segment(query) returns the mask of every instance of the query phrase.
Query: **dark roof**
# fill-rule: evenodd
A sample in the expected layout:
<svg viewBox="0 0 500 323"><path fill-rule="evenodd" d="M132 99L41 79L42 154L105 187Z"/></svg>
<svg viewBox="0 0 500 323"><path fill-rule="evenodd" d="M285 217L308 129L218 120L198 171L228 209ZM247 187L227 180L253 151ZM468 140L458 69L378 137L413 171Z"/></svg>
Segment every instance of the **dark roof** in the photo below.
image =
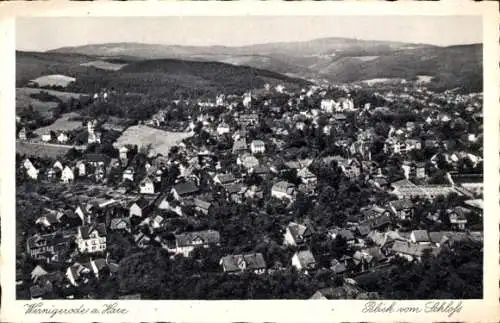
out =
<svg viewBox="0 0 500 323"><path fill-rule="evenodd" d="M192 194L198 192L198 188L194 182L189 181L187 182L179 183L175 185L173 189L177 192L177 194L181 196L184 195Z"/></svg>
<svg viewBox="0 0 500 323"><path fill-rule="evenodd" d="M287 227L295 242L297 243L301 243L305 240L303 239L306 238L311 235L311 231L310 230L309 231L307 226L295 223L296 222L291 222Z"/></svg>
<svg viewBox="0 0 500 323"><path fill-rule="evenodd" d="M84 225L80 227L81 234L83 239L88 239L90 234L96 229L99 235L100 236L106 236L106 228L104 223L97 223L99 224L88 225Z"/></svg>
<svg viewBox="0 0 500 323"><path fill-rule="evenodd" d="M454 173L456 174L450 174L452 178L453 181L457 184L476 183L483 183L483 174L460 174Z"/></svg>
<svg viewBox="0 0 500 323"><path fill-rule="evenodd" d="M395 252L418 257L422 256L424 250L428 249L432 249L428 246L425 246L417 244L409 243L410 242L400 241L396 240L392 246L392 250Z"/></svg>
<svg viewBox="0 0 500 323"><path fill-rule="evenodd" d="M430 240L427 230L415 230L411 232L415 238L415 241L418 242L429 242Z"/></svg>
<svg viewBox="0 0 500 323"><path fill-rule="evenodd" d="M229 255L221 258L221 263L223 267L226 272L233 272L240 271L244 269L248 270L252 270L265 269L266 267L266 263L262 254L260 253L252 253L254 254L236 255Z"/></svg>
<svg viewBox="0 0 500 323"><path fill-rule="evenodd" d="M360 223L362 225L364 225L368 226L368 232L366 232L367 235L371 228L379 228L383 226L391 223L390 216L388 215L383 215L376 218L366 220Z"/></svg>
<svg viewBox="0 0 500 323"><path fill-rule="evenodd" d="M177 247L192 246L198 245L197 240L201 240L201 245L214 244L219 243L220 239L220 235L218 231L212 230L206 230L204 231L188 232L177 235L175 235L176 243Z"/></svg>
<svg viewBox="0 0 500 323"><path fill-rule="evenodd" d="M390 201L389 204L397 211L398 211L411 208L413 207L413 204L411 200L406 199L402 199L400 200Z"/></svg>
<svg viewBox="0 0 500 323"><path fill-rule="evenodd" d="M141 198L131 204L131 206L134 204L136 204L142 209L148 206L150 202L146 199L145 198Z"/></svg>
<svg viewBox="0 0 500 323"><path fill-rule="evenodd" d="M199 208L207 210L211 207L212 204L211 203L201 199L196 198L198 199L194 199L194 205Z"/></svg>
<svg viewBox="0 0 500 323"><path fill-rule="evenodd" d="M130 227L131 223L129 218L124 217L122 218L115 218L111 219L110 225L110 229L116 230L119 229L126 229Z"/></svg>
<svg viewBox="0 0 500 323"><path fill-rule="evenodd" d="M229 173L230 174L218 174L217 177L219 181L223 184L234 182L236 180L233 174Z"/></svg>
<svg viewBox="0 0 500 323"><path fill-rule="evenodd" d="M84 156L84 159L90 162L103 162L107 164L110 162L111 158L108 156L104 154L94 153L89 153Z"/></svg>
<svg viewBox="0 0 500 323"><path fill-rule="evenodd" d="M303 251L298 251L296 254L302 267L305 268L306 268L316 263L316 261L313 255L310 250L301 250Z"/></svg>
<svg viewBox="0 0 500 323"><path fill-rule="evenodd" d="M347 269L344 263L343 262L339 262L337 259L333 259L331 262L331 266L330 268L334 273L339 274L344 273Z"/></svg>

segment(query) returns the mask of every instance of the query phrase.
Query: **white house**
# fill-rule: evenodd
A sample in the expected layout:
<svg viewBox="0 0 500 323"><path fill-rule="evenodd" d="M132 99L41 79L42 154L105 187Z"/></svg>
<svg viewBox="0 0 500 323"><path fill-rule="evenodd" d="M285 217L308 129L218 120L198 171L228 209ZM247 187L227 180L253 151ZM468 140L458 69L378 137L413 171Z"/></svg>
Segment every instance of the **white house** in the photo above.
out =
<svg viewBox="0 0 500 323"><path fill-rule="evenodd" d="M332 99L323 99L320 104L321 110L322 110L328 113L332 113L333 112L336 105L336 102Z"/></svg>
<svg viewBox="0 0 500 323"><path fill-rule="evenodd" d="M293 266L299 271L305 271L306 274L308 270L313 269L316 267L316 261L311 251L307 250L303 250L295 253L292 258L292 266Z"/></svg>
<svg viewBox="0 0 500 323"><path fill-rule="evenodd" d="M76 165L76 167L78 171L78 175L81 176L85 176L86 174L86 166L84 162L82 161L78 161Z"/></svg>
<svg viewBox="0 0 500 323"><path fill-rule="evenodd" d="M313 184L317 182L317 177L306 167L304 167L297 172L297 175L301 180L304 184Z"/></svg>
<svg viewBox="0 0 500 323"><path fill-rule="evenodd" d="M60 143L64 144L68 142L69 138L64 132L61 132L57 138L57 141Z"/></svg>
<svg viewBox="0 0 500 323"><path fill-rule="evenodd" d="M23 127L19 132L18 137L21 140L27 140L27 133L26 128Z"/></svg>
<svg viewBox="0 0 500 323"><path fill-rule="evenodd" d="M220 123L217 128L217 133L220 135L222 135L230 132L230 128L228 124L224 122L222 123Z"/></svg>
<svg viewBox="0 0 500 323"><path fill-rule="evenodd" d="M28 169L27 170L27 175L31 178L36 180L38 176L39 172L40 171L35 168L36 167L32 167Z"/></svg>
<svg viewBox="0 0 500 323"><path fill-rule="evenodd" d="M122 179L125 181L126 180L134 181L134 169L130 167L124 171L122 175Z"/></svg>
<svg viewBox="0 0 500 323"><path fill-rule="evenodd" d="M265 151L265 143L261 140L253 140L251 143L250 147L251 151L253 154L260 153L264 153Z"/></svg>
<svg viewBox="0 0 500 323"><path fill-rule="evenodd" d="M34 167L34 166L30 160L29 159L25 159L23 162L23 167L27 170Z"/></svg>
<svg viewBox="0 0 500 323"><path fill-rule="evenodd" d="M191 232L175 235L175 247L172 251L183 256L188 257L195 247L202 247L206 248L212 245L217 245L220 240L220 235L218 231L210 230L204 230L206 231Z"/></svg>
<svg viewBox="0 0 500 323"><path fill-rule="evenodd" d="M155 192L154 184L150 177L145 177L140 183L139 187L141 195L142 194L154 194Z"/></svg>
<svg viewBox="0 0 500 323"><path fill-rule="evenodd" d="M42 137L42 141L44 142L48 142L52 140L52 137L50 133L48 134L43 134Z"/></svg>
<svg viewBox="0 0 500 323"><path fill-rule="evenodd" d="M73 182L74 178L74 173L72 169L67 166L63 169L61 176L61 181L65 183L68 183Z"/></svg>
<svg viewBox="0 0 500 323"><path fill-rule="evenodd" d="M129 151L129 150L126 146L122 146L121 148L120 146L119 152L119 156L120 160L125 160L129 157L127 155Z"/></svg>
<svg viewBox="0 0 500 323"><path fill-rule="evenodd" d="M295 186L292 184L288 182L284 181L281 181L276 183L272 186L271 195L279 199L287 198L288 199L293 199L293 198L295 194Z"/></svg>
<svg viewBox="0 0 500 323"><path fill-rule="evenodd" d="M102 252L106 250L106 228L104 223L98 223L100 224L85 225L78 227L76 238L78 249L81 253L91 253Z"/></svg>
<svg viewBox="0 0 500 323"><path fill-rule="evenodd" d="M293 222L291 222L287 227L284 236L284 244L290 246L296 246L302 244L310 237L312 232L310 230L307 226L303 225Z"/></svg>
<svg viewBox="0 0 500 323"><path fill-rule="evenodd" d="M54 169L56 169L56 168L60 170L61 171L62 171L64 167L63 166L61 162L60 161L56 161L53 166Z"/></svg>

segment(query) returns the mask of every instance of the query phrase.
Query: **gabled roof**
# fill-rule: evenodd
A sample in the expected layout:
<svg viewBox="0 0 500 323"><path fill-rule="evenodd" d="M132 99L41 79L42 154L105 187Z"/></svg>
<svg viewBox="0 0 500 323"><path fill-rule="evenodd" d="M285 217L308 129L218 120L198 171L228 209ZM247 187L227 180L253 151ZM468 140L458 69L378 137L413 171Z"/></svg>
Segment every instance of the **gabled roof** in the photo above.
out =
<svg viewBox="0 0 500 323"><path fill-rule="evenodd" d="M110 224L110 229L116 230L119 229L126 229L130 227L131 223L129 218L124 217L122 218L115 218L111 219Z"/></svg>
<svg viewBox="0 0 500 323"><path fill-rule="evenodd" d="M347 269L346 265L342 262L338 261L337 259L333 259L331 262L331 264L330 268L334 273L339 274L344 273Z"/></svg>
<svg viewBox="0 0 500 323"><path fill-rule="evenodd" d="M173 189L177 192L177 194L181 196L190 194L197 193L199 189L195 183L190 181L186 181L188 182L179 183L175 185Z"/></svg>
<svg viewBox="0 0 500 323"><path fill-rule="evenodd" d="M219 181L223 184L225 184L230 183L235 181L236 179L233 174L229 173L225 174L218 174L216 175Z"/></svg>
<svg viewBox="0 0 500 323"><path fill-rule="evenodd" d="M413 256L419 257L423 255L424 250L429 250L432 248L431 247L423 245L415 244L408 242L402 241L398 241L398 240L393 243L392 249L394 252L403 254Z"/></svg>
<svg viewBox="0 0 500 323"><path fill-rule="evenodd" d="M416 242L429 242L430 240L427 230L413 230L412 233L414 237Z"/></svg>
<svg viewBox="0 0 500 323"><path fill-rule="evenodd" d="M400 200L390 201L389 204L397 211L399 211L412 208L413 206L413 204L411 200L406 199L402 199Z"/></svg>
<svg viewBox="0 0 500 323"><path fill-rule="evenodd" d="M83 225L80 227L80 231L83 239L88 239L91 233L95 231L97 231L99 236L104 237L102 236L106 236L106 228L104 223L96 223L98 224L87 225Z"/></svg>
<svg viewBox="0 0 500 323"><path fill-rule="evenodd" d="M295 187L294 185L288 182L284 181L281 181L276 183L272 186L272 190L288 194L290 189L294 189Z"/></svg>
<svg viewBox="0 0 500 323"><path fill-rule="evenodd" d="M220 235L218 231L212 230L206 230L204 231L188 232L176 235L175 234L176 244L179 247L192 246L196 245L196 240L201 240L203 245L210 244L214 244L219 243L220 239Z"/></svg>
<svg viewBox="0 0 500 323"><path fill-rule="evenodd" d="M308 226L302 225L294 222L290 222L287 228L292 236L292 237L296 243L302 243L306 237L310 236L311 232L307 227Z"/></svg>
<svg viewBox="0 0 500 323"><path fill-rule="evenodd" d="M316 263L316 261L313 255L310 250L304 250L296 252L296 254L300 263L303 268L306 268Z"/></svg>
<svg viewBox="0 0 500 323"><path fill-rule="evenodd" d="M244 268L248 270L257 270L266 268L266 263L262 254L260 253L252 253L254 254L236 255L229 255L221 258L221 263L226 272L235 272L243 270L239 265L243 262L245 266Z"/></svg>

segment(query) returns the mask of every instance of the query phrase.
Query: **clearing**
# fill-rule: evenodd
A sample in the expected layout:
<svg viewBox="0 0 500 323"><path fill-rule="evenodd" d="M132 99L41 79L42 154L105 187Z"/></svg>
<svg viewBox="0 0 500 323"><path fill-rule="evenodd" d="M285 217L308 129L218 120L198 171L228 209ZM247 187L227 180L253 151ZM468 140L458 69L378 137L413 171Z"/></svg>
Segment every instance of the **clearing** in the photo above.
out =
<svg viewBox="0 0 500 323"><path fill-rule="evenodd" d="M80 64L82 66L90 67L94 67L98 69L108 70L115 71L119 70L128 64L121 64L111 63L106 61L100 60L96 60L98 61L94 61Z"/></svg>
<svg viewBox="0 0 500 323"><path fill-rule="evenodd" d="M65 155L68 150L72 148L72 146L66 146L50 144L36 143L24 142L16 141L16 152L22 155L40 157L45 157L56 158Z"/></svg>
<svg viewBox="0 0 500 323"><path fill-rule="evenodd" d="M70 113L62 114L60 118L53 123L45 127L41 127L33 131L39 136L41 136L44 134L50 133L50 131L58 132L59 131L69 131L83 127L82 126L82 121L75 121L69 120L75 117L79 117L79 113L72 112Z"/></svg>
<svg viewBox="0 0 500 323"><path fill-rule="evenodd" d="M143 125L130 126L117 140L113 145L117 148L127 144L136 145L139 147L145 147L151 144L151 150L149 154L152 156L159 154L166 156L169 152L171 147L176 145L184 139L192 136L193 134L189 132L171 132L158 129Z"/></svg>

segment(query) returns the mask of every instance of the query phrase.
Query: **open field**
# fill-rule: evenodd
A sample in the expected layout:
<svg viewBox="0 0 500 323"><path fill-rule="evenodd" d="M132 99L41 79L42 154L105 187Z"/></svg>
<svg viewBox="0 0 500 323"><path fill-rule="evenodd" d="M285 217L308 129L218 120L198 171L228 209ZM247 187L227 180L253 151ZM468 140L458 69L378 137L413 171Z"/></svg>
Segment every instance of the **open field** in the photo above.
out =
<svg viewBox="0 0 500 323"><path fill-rule="evenodd" d="M115 71L119 70L128 64L121 64L111 63L106 61L100 60L96 60L98 61L94 61L80 64L81 66L94 67L99 69Z"/></svg>
<svg viewBox="0 0 500 323"><path fill-rule="evenodd" d="M192 136L192 133L184 132L170 132L149 127L142 125L136 125L128 128L117 140L113 145L118 148L127 144L136 145L139 147L151 144L152 148L149 155L154 155L158 154L167 155L171 147L181 142L185 138Z"/></svg>
<svg viewBox="0 0 500 323"><path fill-rule="evenodd" d="M37 143L24 142L16 141L16 153L27 156L46 157L56 158L62 156L72 147L70 146L65 146L49 144Z"/></svg>
<svg viewBox="0 0 500 323"><path fill-rule="evenodd" d="M68 131L76 129L82 127L82 121L70 121L71 118L79 116L79 114L74 112L64 114L52 124L48 126L39 128L34 131L38 136L48 133L51 131Z"/></svg>
<svg viewBox="0 0 500 323"><path fill-rule="evenodd" d="M31 95L39 93L43 91L49 94L58 98L63 102L68 103L73 99L79 100L83 96L88 96L88 95L80 93L65 92L36 88L32 88L24 87L22 88L16 88L16 112L22 111L26 109L31 105L35 111L37 111L43 115L51 114L53 109L54 109L58 106L58 102L44 102L38 99L31 97Z"/></svg>

